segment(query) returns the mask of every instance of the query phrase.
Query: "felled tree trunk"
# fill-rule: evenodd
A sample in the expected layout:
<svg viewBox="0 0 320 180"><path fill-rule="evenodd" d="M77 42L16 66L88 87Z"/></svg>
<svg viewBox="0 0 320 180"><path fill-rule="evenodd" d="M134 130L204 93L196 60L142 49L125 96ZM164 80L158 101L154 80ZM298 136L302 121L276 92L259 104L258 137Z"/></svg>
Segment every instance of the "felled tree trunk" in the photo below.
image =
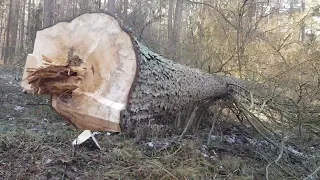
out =
<svg viewBox="0 0 320 180"><path fill-rule="evenodd" d="M224 77L208 74L196 69L186 67L157 55L138 42L125 30L121 27L116 19L106 13L86 13L68 22L63 22L44 29L38 32L35 42L33 54L29 54L26 62L23 80L21 84L25 92L36 94L52 94L52 105L54 109L77 127L81 129L118 132L134 128L137 123L157 119L164 121L174 121L174 116L185 106L202 102L206 100L228 96L227 81Z"/></svg>

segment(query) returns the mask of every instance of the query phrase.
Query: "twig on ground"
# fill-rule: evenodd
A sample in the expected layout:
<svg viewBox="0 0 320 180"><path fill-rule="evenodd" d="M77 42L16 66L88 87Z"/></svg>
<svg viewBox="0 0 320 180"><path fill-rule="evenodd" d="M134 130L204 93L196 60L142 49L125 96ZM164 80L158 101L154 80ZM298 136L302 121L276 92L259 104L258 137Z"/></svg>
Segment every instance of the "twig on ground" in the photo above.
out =
<svg viewBox="0 0 320 180"><path fill-rule="evenodd" d="M24 105L37 106L52 106L50 104L46 103L27 103Z"/></svg>
<svg viewBox="0 0 320 180"><path fill-rule="evenodd" d="M308 180L312 178L312 177L318 173L319 170L320 172L320 165L317 169L305 178L302 180Z"/></svg>
<svg viewBox="0 0 320 180"><path fill-rule="evenodd" d="M281 158L283 154L284 150L284 145L285 137L284 132L283 119L282 112L281 114L281 119L280 117L281 121L282 136L281 147L280 152L278 156L273 162L269 163L266 167L266 179L269 180L269 170L268 172L269 167L273 164L278 164L276 165L280 166L278 163L278 162Z"/></svg>
<svg viewBox="0 0 320 180"><path fill-rule="evenodd" d="M195 107L188 121L186 126L185 127L178 140L179 141L180 141L188 130L191 124L196 116L197 110L200 108L196 107Z"/></svg>
<svg viewBox="0 0 320 180"><path fill-rule="evenodd" d="M236 107L240 110L245 117L249 123L261 136L275 147L278 147L276 148L281 149L281 146L277 143L265 135L252 121L249 117L247 113L251 114L250 113L250 111L249 111L242 105L236 101L235 102ZM306 157L302 155L298 155L289 150L287 149L289 148L284 147L285 152L289 153L291 155L297 159L297 160L301 160L301 158L306 158Z"/></svg>
<svg viewBox="0 0 320 180"><path fill-rule="evenodd" d="M167 156L166 157L166 158L171 157L175 155L181 150L182 146L180 146L176 151L171 154Z"/></svg>
<svg viewBox="0 0 320 180"><path fill-rule="evenodd" d="M163 167L157 164L153 163L154 164L156 165L163 170L169 174L173 179L178 180L178 178L176 178L173 174Z"/></svg>
<svg viewBox="0 0 320 180"><path fill-rule="evenodd" d="M214 113L213 117L212 126L208 135L207 144L208 145L209 145L211 140L211 136L215 127L216 122L218 118L218 116L222 111L223 107L219 108L218 103L214 108Z"/></svg>

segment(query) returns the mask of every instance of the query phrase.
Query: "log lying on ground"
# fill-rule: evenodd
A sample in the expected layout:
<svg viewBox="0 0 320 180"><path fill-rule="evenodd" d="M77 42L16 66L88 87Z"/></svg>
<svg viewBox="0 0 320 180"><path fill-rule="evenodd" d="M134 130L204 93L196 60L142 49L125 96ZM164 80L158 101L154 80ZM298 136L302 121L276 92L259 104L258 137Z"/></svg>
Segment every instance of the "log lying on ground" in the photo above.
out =
<svg viewBox="0 0 320 180"><path fill-rule="evenodd" d="M80 129L118 132L133 128L137 123L152 119L164 119L170 121L186 105L197 103L210 99L222 98L228 95L227 78L205 73L199 70L186 67L164 58L152 52L133 38L126 30L122 28L114 17L104 13L86 13L68 22L62 22L37 32L33 54L28 55L23 76L22 86L25 92L36 94L50 94L52 98L52 107L73 124Z"/></svg>

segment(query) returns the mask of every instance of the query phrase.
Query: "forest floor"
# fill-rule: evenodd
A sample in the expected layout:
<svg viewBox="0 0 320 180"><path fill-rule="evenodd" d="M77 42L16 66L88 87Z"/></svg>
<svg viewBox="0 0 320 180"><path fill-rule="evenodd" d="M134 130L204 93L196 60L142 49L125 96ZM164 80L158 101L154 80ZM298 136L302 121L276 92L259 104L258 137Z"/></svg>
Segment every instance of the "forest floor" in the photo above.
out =
<svg viewBox="0 0 320 180"><path fill-rule="evenodd" d="M208 129L199 130L198 133L188 134L178 142L179 134L163 135L153 135L142 141L138 141L123 134L101 134L96 136L103 150L97 150L88 145L73 148L71 143L81 132L68 124L47 105L47 97L37 97L22 93L20 86L19 70L14 68L0 67L0 180L5 179L101 179L249 179L257 180L266 178L266 166L277 158L279 151L252 130L231 122L218 122L217 131L211 137L211 144L207 145ZM283 165L270 165L269 172L269 179L299 179L310 172L296 170L292 164L293 174L282 169Z"/></svg>

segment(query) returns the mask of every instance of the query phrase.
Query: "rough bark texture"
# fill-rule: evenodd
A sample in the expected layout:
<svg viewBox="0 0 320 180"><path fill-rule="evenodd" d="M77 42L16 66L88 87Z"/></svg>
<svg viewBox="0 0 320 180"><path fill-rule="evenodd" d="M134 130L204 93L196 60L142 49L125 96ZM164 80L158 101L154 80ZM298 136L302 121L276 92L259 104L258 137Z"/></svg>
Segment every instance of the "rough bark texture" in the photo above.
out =
<svg viewBox="0 0 320 180"><path fill-rule="evenodd" d="M169 121L174 121L175 117L181 109L190 104L199 103L207 99L212 99L224 97L228 93L226 80L216 75L208 74L197 69L189 68L164 58L153 52L141 44L137 43L140 58L138 58L139 64L136 81L133 85L133 89L128 99L128 103L127 110L123 112L122 121L122 129L131 129L135 127L137 123L147 120L153 119L157 119Z"/></svg>
<svg viewBox="0 0 320 180"><path fill-rule="evenodd" d="M111 15L100 13L91 13L82 15L68 23L62 23L38 32L33 55L29 55L26 64L22 86L26 92L42 94L51 94L53 98L52 105L56 110L79 128L83 129L113 131L132 131L137 124L147 122L152 119L169 122L174 120L174 116L187 105L200 103L206 100L224 97L228 95L227 78L205 73L200 70L186 67L157 55L135 40L129 32L117 25L117 21ZM44 42L47 48L42 49Z"/></svg>

